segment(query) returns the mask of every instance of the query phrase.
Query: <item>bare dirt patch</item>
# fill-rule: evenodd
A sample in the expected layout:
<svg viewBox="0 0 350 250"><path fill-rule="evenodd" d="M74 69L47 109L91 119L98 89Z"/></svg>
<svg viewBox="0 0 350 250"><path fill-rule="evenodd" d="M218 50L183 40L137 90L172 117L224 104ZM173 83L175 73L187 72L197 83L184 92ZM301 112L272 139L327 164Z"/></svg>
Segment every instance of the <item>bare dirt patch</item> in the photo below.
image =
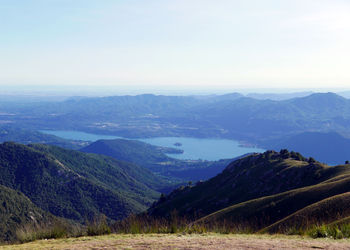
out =
<svg viewBox="0 0 350 250"><path fill-rule="evenodd" d="M229 235L207 234L200 235L196 234L192 235L175 235L150 234L146 235L113 235L94 237L86 237L52 240L43 240L20 245L2 246L0 249L254 249L335 249L350 249L350 240L315 239L311 239L306 237L289 236L273 235L275 236L265 235Z"/></svg>

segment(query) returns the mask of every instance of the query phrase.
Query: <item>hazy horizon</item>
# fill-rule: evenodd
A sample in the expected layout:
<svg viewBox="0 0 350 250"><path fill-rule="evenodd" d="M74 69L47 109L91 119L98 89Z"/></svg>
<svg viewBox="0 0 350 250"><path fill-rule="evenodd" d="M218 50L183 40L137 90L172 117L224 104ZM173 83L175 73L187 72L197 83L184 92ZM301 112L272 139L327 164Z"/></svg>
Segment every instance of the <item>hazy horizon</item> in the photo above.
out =
<svg viewBox="0 0 350 250"><path fill-rule="evenodd" d="M89 86L75 85L67 87L68 86L48 86L32 85L6 86L0 85L0 95L7 96L60 96L64 97L77 96L95 96L97 97L119 95L140 95L144 94L165 95L221 95L233 93L239 93L244 95L255 94L284 94L311 93L325 93L329 92L338 93L343 93L350 92L350 88L243 88L221 89L185 89L165 88L161 89L157 88L122 88L110 86Z"/></svg>
<svg viewBox="0 0 350 250"><path fill-rule="evenodd" d="M243 89L295 89L319 89L350 88L350 76L348 68L350 33L350 2L342 0L316 0L304 1L300 0L234 1L222 0L218 1L192 0L162 1L158 0L142 1L122 1L100 0L53 1L33 0L25 1L5 0L0 3L1 16L0 63L0 86L13 85L13 88L24 89L34 85L44 88L73 89L80 85L87 92L102 85L124 93L141 92L203 93L213 91L220 93L234 92Z"/></svg>
<svg viewBox="0 0 350 250"><path fill-rule="evenodd" d="M70 97L71 96L86 96L97 97L119 95L140 95L144 94L165 95L221 95L233 93L239 93L244 95L255 94L277 94L284 95L302 93L324 93L331 92L339 94L350 92L350 88L241 88L221 89L209 88L205 89L183 88L154 88L150 87L146 88L139 88L135 87L127 88L121 88L117 86L85 86L81 85L65 86L52 86L30 85L20 85L8 86L0 85L0 95L7 96L54 96Z"/></svg>

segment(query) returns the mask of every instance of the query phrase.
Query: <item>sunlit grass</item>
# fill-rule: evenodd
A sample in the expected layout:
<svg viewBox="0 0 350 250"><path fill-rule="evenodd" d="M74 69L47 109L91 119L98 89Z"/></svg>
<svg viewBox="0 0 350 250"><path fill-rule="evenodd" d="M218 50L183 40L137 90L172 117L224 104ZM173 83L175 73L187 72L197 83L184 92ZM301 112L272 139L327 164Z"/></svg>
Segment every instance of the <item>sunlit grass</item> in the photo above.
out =
<svg viewBox="0 0 350 250"><path fill-rule="evenodd" d="M266 234L220 234L216 233L186 234L181 233L173 234L153 234L113 234L98 236L86 236L75 238L52 239L48 240L40 240L28 243L18 245L0 246L0 248L5 250L10 249L98 249L102 248L123 249L146 247L159 248L166 246L175 247L179 246L184 247L182 244L189 244L188 247L195 245L197 246L201 246L201 244L214 244L211 246L215 246L218 244L238 241L252 243L261 241L262 243L271 242L289 242L290 246L294 247L295 242L303 242L312 246L317 243L332 244L350 244L350 240L337 240L337 241L326 239L313 239L308 236L289 236L276 234L272 235Z"/></svg>

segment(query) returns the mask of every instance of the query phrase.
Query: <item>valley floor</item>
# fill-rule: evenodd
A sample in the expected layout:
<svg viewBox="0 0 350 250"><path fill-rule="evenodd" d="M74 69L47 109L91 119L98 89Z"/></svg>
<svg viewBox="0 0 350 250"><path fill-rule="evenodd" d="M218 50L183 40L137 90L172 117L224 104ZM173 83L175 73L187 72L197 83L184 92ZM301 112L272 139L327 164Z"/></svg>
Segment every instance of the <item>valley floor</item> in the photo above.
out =
<svg viewBox="0 0 350 250"><path fill-rule="evenodd" d="M350 240L314 239L306 237L275 235L241 235L197 234L188 235L172 234L123 235L117 235L113 234L104 236L72 238L53 240L42 240L20 245L16 245L0 246L0 249L91 249L260 249L350 249Z"/></svg>

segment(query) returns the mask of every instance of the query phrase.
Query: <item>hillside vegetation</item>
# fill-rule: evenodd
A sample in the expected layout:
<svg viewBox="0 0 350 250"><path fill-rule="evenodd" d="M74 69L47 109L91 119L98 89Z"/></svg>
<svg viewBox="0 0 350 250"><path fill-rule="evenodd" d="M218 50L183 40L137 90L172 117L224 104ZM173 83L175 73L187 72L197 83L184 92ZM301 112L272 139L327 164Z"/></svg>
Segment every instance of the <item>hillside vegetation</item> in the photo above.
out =
<svg viewBox="0 0 350 250"><path fill-rule="evenodd" d="M330 224L334 223L340 225L347 222L346 221L350 216L350 191L342 194L336 195L330 197L314 203L290 215L262 230L262 232L274 233L278 232L289 233L285 230L289 230L295 228L299 230L306 230L315 225Z"/></svg>
<svg viewBox="0 0 350 250"><path fill-rule="evenodd" d="M160 195L159 190L164 190L173 185L150 171L135 164L117 160L108 156L81 152L48 145L36 144L25 145L7 142L0 145L0 206L3 229L0 233L0 237L7 241L16 239L19 231L29 225L53 224L58 221L64 225L83 224L87 225L84 235L94 235L111 232L124 233L169 233L184 232L191 233L218 232L222 233L239 232L257 232L299 234L308 233L314 237L331 235L335 238L350 237L350 210L348 205L350 200L350 164L331 166L321 163L312 158L307 158L298 153L285 150L278 152L270 150L261 154L255 153L233 161L218 175L206 181L200 181L194 184L189 183L176 189L167 195ZM46 237L46 233L33 237L29 234L25 234L25 241ZM121 141L101 141L109 145L119 145ZM159 148L151 148L150 153L157 152L162 156ZM139 153L139 157L147 160L146 154ZM149 145L138 144L140 150ZM105 218L101 224L95 218ZM126 152L134 152L130 146ZM139 142L130 141L130 145ZM119 150L125 155L129 154Z"/></svg>
<svg viewBox="0 0 350 250"><path fill-rule="evenodd" d="M31 145L27 146L14 143L2 143L0 147L0 184L23 193L38 207L57 216L83 222L101 214L111 219L121 219L132 213L144 211L160 194L152 188L161 187L163 182L150 172L135 165L120 161L104 156L93 155L46 145Z"/></svg>
<svg viewBox="0 0 350 250"><path fill-rule="evenodd" d="M163 197L147 211L149 216L156 218L172 218L175 213L186 217L196 225L205 226L206 230L212 230L216 228L225 228L229 231L234 231L240 228L251 231L274 232L284 233L308 230L317 225L328 224L348 218L350 214L348 203L350 188L350 165L342 165L331 167L316 161L312 158L305 158L297 153L281 150L281 152L268 151L262 154L255 154L233 162L219 175L205 182L196 185L179 188L167 196Z"/></svg>
<svg viewBox="0 0 350 250"><path fill-rule="evenodd" d="M0 184L0 242L5 241L11 241L17 238L16 231L20 225L35 224L49 224L54 223L55 219L50 213L46 212L39 208L34 204L22 193L6 187Z"/></svg>

